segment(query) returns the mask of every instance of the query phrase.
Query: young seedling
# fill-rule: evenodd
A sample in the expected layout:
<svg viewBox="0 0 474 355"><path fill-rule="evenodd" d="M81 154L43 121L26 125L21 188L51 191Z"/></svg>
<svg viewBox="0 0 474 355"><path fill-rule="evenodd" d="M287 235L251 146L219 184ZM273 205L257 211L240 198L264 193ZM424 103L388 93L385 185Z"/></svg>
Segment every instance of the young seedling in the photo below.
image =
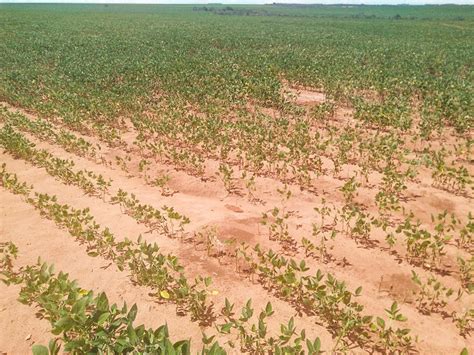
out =
<svg viewBox="0 0 474 355"><path fill-rule="evenodd" d="M358 194L357 190L360 186L361 184L356 181L356 176L352 176L340 189L340 190L343 194L347 205L353 205L354 203L354 199Z"/></svg>
<svg viewBox="0 0 474 355"><path fill-rule="evenodd" d="M474 293L474 256L471 256L471 258L466 260L459 256L457 259L462 287L470 294Z"/></svg>
<svg viewBox="0 0 474 355"><path fill-rule="evenodd" d="M456 241L458 246L468 251L469 252L474 251L474 217L473 215L470 211L467 217L469 219L468 220L465 226L462 228Z"/></svg>
<svg viewBox="0 0 474 355"><path fill-rule="evenodd" d="M115 156L115 161L116 165L120 167L120 169L126 173L129 173L127 162L131 162L131 157L127 155L125 158L123 158L119 156Z"/></svg>
<svg viewBox="0 0 474 355"><path fill-rule="evenodd" d="M296 250L296 242L293 237L290 236L289 229L288 218L289 220L289 213L285 213L284 211L276 207L270 212L270 215L266 213L262 213L262 224L268 226L269 235L269 239L277 241L282 244L282 245L286 253L294 253Z"/></svg>
<svg viewBox="0 0 474 355"><path fill-rule="evenodd" d="M148 177L149 179L148 173L150 169L151 163L151 162L145 159L141 159L143 160L140 160L138 168L140 173L143 173L144 178L147 184L148 183L149 183Z"/></svg>
<svg viewBox="0 0 474 355"><path fill-rule="evenodd" d="M452 295L454 291L451 289L444 286L435 277L431 276L424 283L414 271L412 271L412 281L419 286L419 290L415 292L417 306L418 310L424 314L439 313L443 312L444 307L448 304L448 300Z"/></svg>
<svg viewBox="0 0 474 355"><path fill-rule="evenodd" d="M455 311L453 314L453 321L458 329L461 336L465 338L470 335L471 332L474 331L474 308L470 308L472 309L465 310L462 312L456 313Z"/></svg>
<svg viewBox="0 0 474 355"><path fill-rule="evenodd" d="M100 175L97 177L97 181L98 189L101 193L103 201L105 202L105 197L108 191L108 190L111 186L112 179L110 179L106 180L102 175Z"/></svg>
<svg viewBox="0 0 474 355"><path fill-rule="evenodd" d="M325 198L324 199L323 197L321 202L322 206L320 207L315 207L314 210L315 211L319 214L321 219L321 223L320 226L322 230L325 230L335 226L326 226L325 221L326 217L330 217L331 213L332 212L334 208L327 205L327 202Z"/></svg>
<svg viewBox="0 0 474 355"><path fill-rule="evenodd" d="M154 186L159 187L161 191L161 195L166 196L172 196L175 192L170 189L167 185L171 179L170 175L165 174L155 178L152 182L151 180L151 185Z"/></svg>
<svg viewBox="0 0 474 355"><path fill-rule="evenodd" d="M372 323L372 329L375 329L378 334L379 338L377 345L385 353L404 353L412 351L412 338L408 335L410 331L409 329L392 328L392 324L394 321L399 322L404 322L408 319L401 314L398 304L395 301L390 308L385 310L389 318L390 322L388 325L381 317L376 317L376 323Z"/></svg>
<svg viewBox="0 0 474 355"><path fill-rule="evenodd" d="M258 200L255 196L256 188L255 179L255 175L248 177L248 173L244 170L242 173L242 179L244 180L246 189L247 189L247 197L250 202L254 203Z"/></svg>

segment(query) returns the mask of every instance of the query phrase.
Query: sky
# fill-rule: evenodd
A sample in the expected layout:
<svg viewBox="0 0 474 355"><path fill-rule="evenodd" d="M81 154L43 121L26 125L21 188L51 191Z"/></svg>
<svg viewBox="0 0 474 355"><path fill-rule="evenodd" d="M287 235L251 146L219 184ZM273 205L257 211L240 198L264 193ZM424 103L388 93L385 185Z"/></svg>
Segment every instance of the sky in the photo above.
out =
<svg viewBox="0 0 474 355"><path fill-rule="evenodd" d="M277 2L290 3L298 3L339 4L383 4L409 4L413 5L432 4L465 4L474 5L474 0L0 0L0 3L75 3L107 3L156 4L205 4L215 2L226 4L261 4Z"/></svg>

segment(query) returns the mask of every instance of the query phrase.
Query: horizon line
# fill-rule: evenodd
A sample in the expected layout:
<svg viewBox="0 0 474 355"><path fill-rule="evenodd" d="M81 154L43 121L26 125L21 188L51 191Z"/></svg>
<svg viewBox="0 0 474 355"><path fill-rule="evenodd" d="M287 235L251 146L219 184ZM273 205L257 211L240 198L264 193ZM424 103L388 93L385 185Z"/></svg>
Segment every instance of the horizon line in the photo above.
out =
<svg viewBox="0 0 474 355"><path fill-rule="evenodd" d="M235 2L231 0L223 0L218 2L200 1L189 2L186 0L136 0L72 0L0 0L0 4L77 4L100 5L108 4L117 5L275 5L308 5L331 6L337 5L342 6L445 6L449 5L474 6L474 1L468 0L453 2L437 2L435 0L417 3L417 0L406 0L406 2L398 2L394 1L384 2L384 0L370 0L367 2L359 2L356 0L353 2L345 0L341 1L335 0L324 2L307 2L277 1L272 1L268 2L256 0L242 0Z"/></svg>

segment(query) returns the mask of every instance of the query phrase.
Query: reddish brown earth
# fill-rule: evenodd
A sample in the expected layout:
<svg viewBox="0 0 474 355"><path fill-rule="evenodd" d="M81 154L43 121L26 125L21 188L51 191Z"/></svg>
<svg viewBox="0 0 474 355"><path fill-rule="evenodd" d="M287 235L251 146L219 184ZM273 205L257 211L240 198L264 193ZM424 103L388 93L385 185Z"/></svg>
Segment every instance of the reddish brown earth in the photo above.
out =
<svg viewBox="0 0 474 355"><path fill-rule="evenodd" d="M77 169L88 169L113 180L110 191L113 195L119 188L135 194L140 201L159 208L163 205L172 206L191 220L185 231L191 236L207 227L215 227L220 243L233 239L253 246L258 243L264 247L280 250L278 243L269 240L267 228L260 224L262 214L277 206L293 212L290 221L290 233L298 240L305 236L311 236L312 224L319 219L313 209L320 205L323 197L332 205L341 208L345 201L339 189L345 182L330 176L319 177L315 192L301 191L298 186L290 186L292 197L283 204L277 189L284 185L273 178L256 177L256 196L262 203L252 203L244 196L227 194L221 182L216 179L205 181L177 170L171 165L155 164L150 173L167 172L171 178L168 187L177 192L170 196L162 196L158 188L147 185L135 166L131 165L129 174L112 164L106 165L67 152L59 146L41 141L28 134L24 134L40 148L46 149L54 155L74 160ZM171 334L183 338L191 338L195 353L201 348L201 328L188 317L177 316L174 305L158 304L146 287L133 285L126 272L122 272L102 259L89 257L82 246L51 221L41 217L35 209L19 197L2 188L0 192L0 242L13 241L19 248L18 266L34 264L38 257L55 265L55 269L69 273L83 288L106 292L112 302L138 305L137 323L153 328L167 322ZM261 309L268 301L272 302L275 314L271 319L270 328L274 329L294 315L298 328L305 328L309 338L320 337L324 349L330 350L335 341L324 327L317 325L314 318L298 316L292 306L271 294L255 281L236 271L233 261L209 256L203 248L195 243L166 238L155 233L146 233L147 229L129 216L121 212L120 207L86 195L76 186L66 186L42 169L4 153L0 153L0 162L6 163L8 171L16 173L21 180L34 185L35 191L57 195L60 203L67 203L77 208L89 207L97 222L111 230L118 238L137 238L140 233L148 241L156 241L163 252L177 255L189 276L211 276L213 280L211 297L219 309L226 297L232 299L238 310L251 297L255 309ZM333 261L324 263L312 258L305 258L312 271L319 269L345 281L351 291L362 285L362 296L357 300L365 306L365 314L382 315L395 299L408 320L405 324L418 339L416 350L423 354L458 354L462 348L474 349L474 337L462 338L451 319L444 319L440 314L422 315L413 304L413 292L418 290L411 279L412 269L425 278L432 273L421 267L410 265L405 259L399 260L388 251L384 232L375 228L370 235L376 246L369 247L358 244L348 236L340 235L329 243ZM17 303L19 287L0 284L0 353L19 354L29 353L33 343L45 344L52 338L49 322L36 318L34 308ZM409 183L406 196L413 196L403 206L413 211L424 225L431 225L431 215L448 210L463 219L474 210L472 198L454 194L433 187L430 173L421 171L418 183ZM460 287L459 274L454 267L457 255L468 257L467 253L454 245L449 245L443 262L447 270L455 270L449 275L434 274L445 285L457 291ZM360 187L357 201L367 207L367 212L376 213L377 209L373 202L377 189L370 185ZM305 90L292 90L296 103L306 105L324 101L324 94ZM474 297L466 294L459 301L451 300L447 307L448 313L473 307ZM113 161L118 151L101 144L103 161ZM207 164L209 176L214 175L217 164L210 160ZM126 141L131 146L134 136L133 131L128 134ZM374 173L371 177L372 186L381 178ZM300 259L306 257L301 249L293 258ZM100 143L95 137L86 137L89 142ZM334 119L343 121L348 118L341 114ZM352 349L350 353L365 353L359 349ZM134 151L135 162L139 161L138 152Z"/></svg>

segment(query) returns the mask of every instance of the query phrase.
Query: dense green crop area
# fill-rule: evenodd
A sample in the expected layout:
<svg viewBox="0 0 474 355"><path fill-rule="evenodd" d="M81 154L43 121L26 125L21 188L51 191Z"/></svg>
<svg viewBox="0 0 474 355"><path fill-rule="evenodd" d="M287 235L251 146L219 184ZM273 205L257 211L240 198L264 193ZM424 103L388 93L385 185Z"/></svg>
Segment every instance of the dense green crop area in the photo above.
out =
<svg viewBox="0 0 474 355"><path fill-rule="evenodd" d="M70 121L78 121L89 118L104 119L141 113L153 106L159 96L165 96L179 105L191 104L208 113L218 113L244 106L247 101L256 102L264 106L282 107L281 89L283 80L322 89L336 99L363 109L366 101L363 92L377 92L383 99L384 111L397 112L409 110L420 111L427 126L435 128L447 123L464 132L472 123L473 72L472 68L474 27L472 6L415 7L399 6L328 7L235 6L225 11L226 16L218 14L227 7L215 5L210 12L193 6L69 5L2 5L0 9L1 32L0 53L0 95L2 100L49 115L59 115ZM253 15L245 16L247 10Z"/></svg>

